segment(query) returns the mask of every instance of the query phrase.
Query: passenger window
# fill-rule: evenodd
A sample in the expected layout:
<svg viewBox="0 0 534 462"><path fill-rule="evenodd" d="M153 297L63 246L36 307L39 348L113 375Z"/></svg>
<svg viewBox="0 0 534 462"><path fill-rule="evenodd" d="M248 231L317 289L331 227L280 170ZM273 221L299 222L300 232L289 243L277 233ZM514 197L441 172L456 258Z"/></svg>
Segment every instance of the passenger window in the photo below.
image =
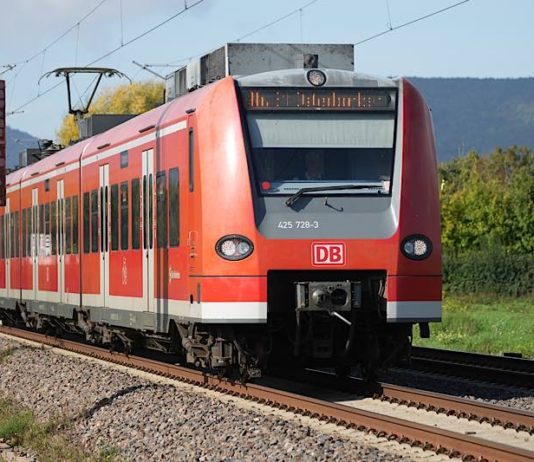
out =
<svg viewBox="0 0 534 462"><path fill-rule="evenodd" d="M26 254L27 256L31 256L31 212L32 212L31 208L27 208L29 209L26 209L26 233L25 240L23 244L26 248Z"/></svg>
<svg viewBox="0 0 534 462"><path fill-rule="evenodd" d="M175 247L179 246L179 172L177 167L173 169L169 170L169 242L171 247Z"/></svg>
<svg viewBox="0 0 534 462"><path fill-rule="evenodd" d="M94 189L91 193L91 238L92 242L91 248L92 252L98 252L98 191Z"/></svg>
<svg viewBox="0 0 534 462"><path fill-rule="evenodd" d="M114 183L111 187L111 250L113 251L118 250L119 246L119 234L118 211L118 185Z"/></svg>
<svg viewBox="0 0 534 462"><path fill-rule="evenodd" d="M13 228L14 224L13 223L13 215L8 213L7 217L7 221L6 228L8 228L9 235L8 252L8 256L9 258L13 258Z"/></svg>
<svg viewBox="0 0 534 462"><path fill-rule="evenodd" d="M72 201L72 222L73 226L72 233L72 253L77 255L78 251L78 196L73 196Z"/></svg>
<svg viewBox="0 0 534 462"><path fill-rule="evenodd" d="M140 249L140 179L134 179L131 181L132 211L132 219L131 223L132 227L132 249Z"/></svg>
<svg viewBox="0 0 534 462"><path fill-rule="evenodd" d="M4 259L5 245L5 239L3 238L1 239L0 240L0 259ZM0 216L0 231L3 237L4 235L5 237L4 223L4 215Z"/></svg>
<svg viewBox="0 0 534 462"><path fill-rule="evenodd" d="M129 202L128 197L128 182L123 182L120 186L120 205L121 227L121 250L127 250L129 246L128 245L128 241L129 235L128 230L129 228L128 211Z"/></svg>
<svg viewBox="0 0 534 462"><path fill-rule="evenodd" d="M22 213L22 257L26 257L26 216L27 210L23 208Z"/></svg>
<svg viewBox="0 0 534 462"><path fill-rule="evenodd" d="M90 249L90 197L89 192L85 192L83 196L83 241L84 239L83 249L84 253L89 253Z"/></svg>
<svg viewBox="0 0 534 462"><path fill-rule="evenodd" d="M156 178L156 199L157 233L157 248L163 248L167 247L167 201L166 178L166 172L158 172Z"/></svg>
<svg viewBox="0 0 534 462"><path fill-rule="evenodd" d="M56 255L57 249L57 223L56 206L56 202L52 200L51 205L51 253L52 255ZM29 240L29 244L30 246L31 239Z"/></svg>
<svg viewBox="0 0 534 462"><path fill-rule="evenodd" d="M71 197L65 199L65 215L66 219L65 228L65 248L66 246L65 253L67 254L71 254L72 247L71 232L72 227L71 214Z"/></svg>
<svg viewBox="0 0 534 462"><path fill-rule="evenodd" d="M120 168L126 168L128 165L128 151L122 151L120 154Z"/></svg>
<svg viewBox="0 0 534 462"><path fill-rule="evenodd" d="M18 211L14 213L15 221L14 227L15 239L15 257L19 257L19 213Z"/></svg>

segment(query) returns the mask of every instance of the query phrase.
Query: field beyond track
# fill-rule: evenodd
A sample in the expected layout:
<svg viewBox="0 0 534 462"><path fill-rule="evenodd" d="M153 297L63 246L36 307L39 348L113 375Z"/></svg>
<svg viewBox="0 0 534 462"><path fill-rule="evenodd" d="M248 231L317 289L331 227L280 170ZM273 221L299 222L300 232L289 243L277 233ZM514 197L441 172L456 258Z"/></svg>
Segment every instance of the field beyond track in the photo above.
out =
<svg viewBox="0 0 534 462"><path fill-rule="evenodd" d="M506 352L522 353L524 357L534 358L534 297L507 298L480 296L444 296L442 323L431 323L431 339L420 339L417 328L414 329L414 345L419 346L448 349L499 355Z"/></svg>

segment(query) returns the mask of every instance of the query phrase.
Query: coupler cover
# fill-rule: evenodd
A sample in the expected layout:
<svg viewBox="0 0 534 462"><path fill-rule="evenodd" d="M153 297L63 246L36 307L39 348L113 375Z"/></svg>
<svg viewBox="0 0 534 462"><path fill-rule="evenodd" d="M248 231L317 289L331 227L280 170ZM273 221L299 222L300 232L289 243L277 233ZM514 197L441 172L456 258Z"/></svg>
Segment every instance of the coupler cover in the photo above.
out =
<svg viewBox="0 0 534 462"><path fill-rule="evenodd" d="M361 305L361 283L349 281L313 281L309 281L305 282L296 282L296 309L300 311L349 311L353 308L359 308Z"/></svg>

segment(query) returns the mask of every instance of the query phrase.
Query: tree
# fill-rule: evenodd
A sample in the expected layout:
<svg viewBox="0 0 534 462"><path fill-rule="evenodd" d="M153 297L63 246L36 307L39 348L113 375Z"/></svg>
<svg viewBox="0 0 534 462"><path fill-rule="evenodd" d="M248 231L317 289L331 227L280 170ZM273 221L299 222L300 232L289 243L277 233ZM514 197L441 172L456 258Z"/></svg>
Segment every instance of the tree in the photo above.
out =
<svg viewBox="0 0 534 462"><path fill-rule="evenodd" d="M121 85L117 87L104 90L94 102L89 109L89 114L139 114L154 108L163 103L164 93L164 87L163 83L148 81ZM56 134L60 143L64 145L68 145L73 141L79 139L79 131L74 116L69 114L65 116L59 129Z"/></svg>
<svg viewBox="0 0 534 462"><path fill-rule="evenodd" d="M507 149L497 149L488 156L481 156L475 152L471 152L465 157L453 159L451 162L440 165L442 220L442 241L446 251L458 253L486 249L495 245L501 246L504 250L525 253L534 252L534 155L530 149L513 146Z"/></svg>

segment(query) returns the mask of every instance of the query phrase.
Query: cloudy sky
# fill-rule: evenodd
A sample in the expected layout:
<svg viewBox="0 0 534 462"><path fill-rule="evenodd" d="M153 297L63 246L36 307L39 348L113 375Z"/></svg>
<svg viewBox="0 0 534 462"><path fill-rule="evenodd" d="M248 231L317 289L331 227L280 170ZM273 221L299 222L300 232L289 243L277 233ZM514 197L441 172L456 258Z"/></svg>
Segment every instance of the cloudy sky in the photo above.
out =
<svg viewBox="0 0 534 462"><path fill-rule="evenodd" d="M16 0L0 0L2 15L0 31L0 66L17 64L13 70L4 73L7 67L0 67L8 87L8 111L23 111L8 116L8 125L27 131L38 137L53 138L68 107L64 84L28 103L60 81L52 77L39 80L41 75L58 67L86 65L134 38L183 9L185 0ZM274 25L248 36L243 41L264 42L356 43L368 37L454 4L461 0L275 0L265 1L243 0L204 0L163 26L99 61L94 65L115 67L134 80L146 80L154 77L133 64L132 60L145 64L167 64L172 67L153 67L156 72L166 74L190 57L198 55L241 37L296 10L301 10ZM381 75L472 77L534 77L534 0L470 0L450 10L356 46L356 69L362 72ZM84 94L86 87L83 81L75 90L76 94ZM190 7L199 0L186 0ZM119 84L119 79L107 84Z"/></svg>

